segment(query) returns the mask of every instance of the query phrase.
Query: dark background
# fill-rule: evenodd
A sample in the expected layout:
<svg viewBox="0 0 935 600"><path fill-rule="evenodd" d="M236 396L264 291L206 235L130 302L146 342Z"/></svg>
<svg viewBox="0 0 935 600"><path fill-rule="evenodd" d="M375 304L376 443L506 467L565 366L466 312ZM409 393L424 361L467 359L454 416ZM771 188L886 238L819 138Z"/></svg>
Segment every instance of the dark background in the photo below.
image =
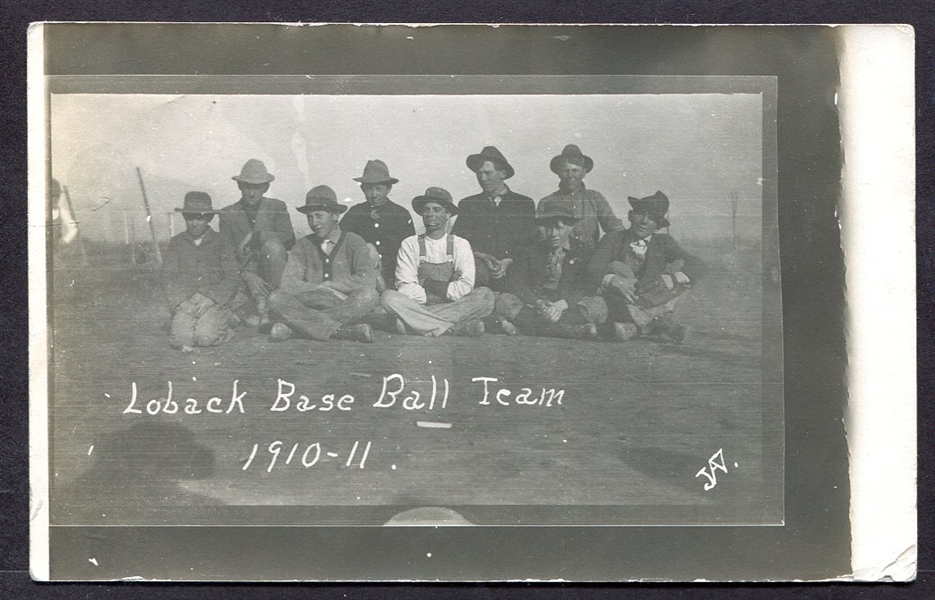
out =
<svg viewBox="0 0 935 600"><path fill-rule="evenodd" d="M834 3L775 2L764 8L729 2L713 9L700 2L641 2L622 7L613 2L504 4L487 2L452 6L400 1L369 9L360 2L306 7L302 15L283 3L245 4L219 9L204 2L173 12L155 3L144 11L104 1L88 8L73 4L36 2L15 7L6 2L0 9L6 77L2 84L4 215L0 231L0 287L6 297L0 323L10 342L2 344L0 420L4 427L0 484L0 560L2 597L194 596L212 593L198 586L175 588L144 586L38 585L28 580L27 362L26 217L25 31L28 22L38 20L197 20L286 21L463 22L720 22L901 22L916 26L917 54L918 191L917 222L919 305L919 530L920 549L919 582L908 586L846 586L841 584L749 590L735 587L698 589L669 586L638 590L647 596L713 594L809 597L927 597L935 590L931 563L932 409L927 399L935 381L925 368L933 354L930 340L933 210L929 201L932 192L933 36L931 5L921 2L875 3L844 12ZM834 85L835 65L827 63L829 41L814 30L777 31L774 37L731 30L717 52L710 52L712 39L687 30L657 30L630 37L613 60L584 51L573 56L551 57L568 68L594 74L611 72L779 74L781 82L795 80L791 95L780 99L780 219L786 323L786 368L797 374L797 381L787 381L789 447L787 456L790 484L789 515L800 519L801 535L815 536L809 552L847 535L846 513L829 513L830 505L841 500L822 493L826 482L842 477L844 443L833 421L842 408L810 404L803 397L845 399L839 376L845 363L841 319L843 277L833 203L837 193L836 173L827 161L835 160L838 142L835 115L827 103L809 102L826 84ZM443 591L481 597L529 595L528 585L497 589L484 585L449 588L315 586L314 591L330 597L363 596L432 597ZM234 58L213 41L198 72L251 72L262 68L267 47L256 45ZM146 55L156 67L184 72L195 67L189 57L205 42L195 37L192 48L125 54L136 61ZM334 72L394 72L392 63L383 63L378 52L364 62L357 47L354 63L332 62ZM611 596L619 591L603 586L536 587L536 595ZM247 597L279 597L309 590L228 586L221 591ZM461 72L498 65L497 72L513 73L502 48L489 48L490 53ZM88 49L75 46L67 56L76 59L66 70L93 72L100 67ZM551 64L541 56L518 56L520 71ZM679 60L668 64L658 51L669 35ZM800 469L816 451L827 457L818 468ZM315 71L314 56L295 57L306 71ZM792 129L783 128L783 109L798 117ZM111 63L103 70L121 72L141 65ZM460 58L438 51L437 65ZM598 32L587 39L596 47L605 45Z"/></svg>

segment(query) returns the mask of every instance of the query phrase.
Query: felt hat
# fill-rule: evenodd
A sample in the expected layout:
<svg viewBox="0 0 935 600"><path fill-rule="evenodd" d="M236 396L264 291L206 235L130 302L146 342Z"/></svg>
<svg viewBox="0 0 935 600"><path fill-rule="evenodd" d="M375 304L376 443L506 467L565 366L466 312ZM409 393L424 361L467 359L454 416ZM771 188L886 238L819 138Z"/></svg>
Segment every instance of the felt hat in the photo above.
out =
<svg viewBox="0 0 935 600"><path fill-rule="evenodd" d="M503 170L505 173L504 179L508 179L515 174L514 169L500 151L495 146L485 146L479 154L473 154L467 157L466 163L469 168L476 173L482 166L484 162L490 161Z"/></svg>
<svg viewBox="0 0 935 600"><path fill-rule="evenodd" d="M213 209L211 196L205 192L195 191L191 191L185 194L182 208L176 208L175 211L185 214L216 214L221 211Z"/></svg>
<svg viewBox="0 0 935 600"><path fill-rule="evenodd" d="M353 178L354 181L366 184L377 184L384 183L393 184L398 183L399 180L390 176L387 165L382 160L374 159L367 162L361 177Z"/></svg>
<svg viewBox="0 0 935 600"><path fill-rule="evenodd" d="M325 210L336 214L340 214L346 211L347 207L338 203L335 192L328 185L320 185L311 189L306 195L306 204L295 209L300 212L306 214L316 210Z"/></svg>
<svg viewBox="0 0 935 600"><path fill-rule="evenodd" d="M659 228L668 227L670 223L665 216L669 208L669 199L661 191L657 191L653 195L641 198L628 197L628 201L632 207L634 212L649 215L657 224Z"/></svg>
<svg viewBox="0 0 935 600"><path fill-rule="evenodd" d="M452 216L458 213L457 206L453 203L451 194L445 189L438 187L429 187L423 195L415 197L412 201L412 205L417 214L421 214L426 203L431 202L439 204L445 207Z"/></svg>
<svg viewBox="0 0 935 600"><path fill-rule="evenodd" d="M551 219L560 218L568 223L576 223L580 219L575 213L573 208L569 203L558 200L552 200L542 204L536 216L536 220L541 223Z"/></svg>
<svg viewBox="0 0 935 600"><path fill-rule="evenodd" d="M275 178L272 174L268 173L264 163L257 159L249 159L242 168L240 174L232 177L233 180L244 183L257 185L272 182Z"/></svg>
<svg viewBox="0 0 935 600"><path fill-rule="evenodd" d="M589 157L584 155L576 144L567 144L564 148L561 154L553 157L550 163L550 170L557 174L562 162L567 161L583 167L586 173L591 171L594 165L593 160Z"/></svg>

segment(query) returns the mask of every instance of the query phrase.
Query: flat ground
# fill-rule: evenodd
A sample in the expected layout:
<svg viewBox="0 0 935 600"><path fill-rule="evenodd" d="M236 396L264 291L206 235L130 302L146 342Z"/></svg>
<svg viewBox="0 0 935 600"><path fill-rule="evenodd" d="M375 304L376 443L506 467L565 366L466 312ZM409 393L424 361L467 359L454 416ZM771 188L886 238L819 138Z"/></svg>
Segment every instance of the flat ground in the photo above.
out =
<svg viewBox="0 0 935 600"><path fill-rule="evenodd" d="M682 346L645 339L625 344L486 335L480 338L420 338L379 333L375 344L291 340L277 345L243 326L228 345L185 353L169 349L154 276L145 267L113 266L80 267L75 261L59 260L54 274L51 310L54 338L51 379L53 522L61 524L188 523L381 523L407 507L451 507L471 522L547 524L776 523L782 518L782 391L778 287L763 282L758 248L722 252L713 248L701 254L713 264L712 273L681 306L679 319L694 326L693 336ZM377 407L385 376L402 375L405 388L391 408ZM717 485L705 491L706 477L697 475L721 449L727 471L715 470ZM564 391L547 406L515 403L524 387L537 399L547 390ZM428 405L435 376L438 390L434 406L409 411L401 405L414 389ZM272 411L281 380L296 385L288 411ZM327 394L354 397L340 410L321 411ZM235 380L244 410L228 413ZM303 394L318 408L303 413L294 409ZM208 413L206 403L217 398L223 414ZM193 397L201 414L184 413ZM169 381L178 412L167 401ZM491 378L487 400L481 377ZM424 427L419 422L441 423L451 427ZM444 380L451 390L443 407ZM138 399L130 408L134 382ZM386 387L398 390L398 378Z"/></svg>

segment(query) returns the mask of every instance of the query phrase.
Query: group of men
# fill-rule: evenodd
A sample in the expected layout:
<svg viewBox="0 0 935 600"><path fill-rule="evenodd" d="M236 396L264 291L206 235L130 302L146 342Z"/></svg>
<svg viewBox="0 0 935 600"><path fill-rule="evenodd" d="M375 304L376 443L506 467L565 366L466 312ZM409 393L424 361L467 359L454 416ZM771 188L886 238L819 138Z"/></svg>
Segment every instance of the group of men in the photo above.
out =
<svg viewBox="0 0 935 600"><path fill-rule="evenodd" d="M482 191L455 204L448 190L432 186L411 201L414 212L422 218L425 232L417 236L409 211L388 198L396 182L383 160L369 160L358 182L366 200L348 209L325 184L313 187L297 210L305 215L312 233L297 241L285 202L265 196L274 177L260 160L250 159L235 177L242 199L221 210L214 210L210 196L202 192L188 192L179 211L185 217L186 231L171 239L163 266L164 285L172 312L172 345L179 348L216 345L228 340L241 323L256 327L274 342L294 338L372 342L374 326L402 334L479 336L486 331L579 339L598 339L601 335L624 342L639 336L660 336L682 344L690 328L672 319L675 304L704 273L705 264L658 230L667 227L668 198L661 192L645 198L631 198L627 229L601 193L585 188L584 179L595 163L575 145L568 145L549 165L559 179L559 189L537 203L510 189L506 183L515 169L498 149L490 145L467 157L466 164L475 174ZM208 225L219 214L219 232Z"/></svg>

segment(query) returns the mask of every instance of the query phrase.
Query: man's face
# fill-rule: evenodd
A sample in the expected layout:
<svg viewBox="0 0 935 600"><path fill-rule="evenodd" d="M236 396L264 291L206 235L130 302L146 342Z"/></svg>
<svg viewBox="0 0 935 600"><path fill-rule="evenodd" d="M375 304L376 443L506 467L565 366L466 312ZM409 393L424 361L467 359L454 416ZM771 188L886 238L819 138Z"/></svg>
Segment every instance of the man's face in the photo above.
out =
<svg viewBox="0 0 935 600"><path fill-rule="evenodd" d="M184 213L183 216L185 220L187 230L192 237L197 238L201 237L207 231L209 222L213 219L213 215L207 215L199 213Z"/></svg>
<svg viewBox="0 0 935 600"><path fill-rule="evenodd" d="M362 183L360 187L367 200L372 206L379 207L386 203L388 199L388 195L393 185L382 183L374 184Z"/></svg>
<svg viewBox="0 0 935 600"><path fill-rule="evenodd" d="M573 225L560 218L554 218L547 222L544 229L546 239L553 250L563 247L567 244L573 230Z"/></svg>
<svg viewBox="0 0 935 600"><path fill-rule="evenodd" d="M440 204L433 202L428 202L423 206L422 213L423 223L427 232L436 231L445 227L450 217L447 208Z"/></svg>
<svg viewBox="0 0 935 600"><path fill-rule="evenodd" d="M581 187L586 174L586 171L583 166L575 164L571 162L564 161L558 170L558 175L560 179L560 186L564 191L571 192L578 191Z"/></svg>
<svg viewBox="0 0 935 600"><path fill-rule="evenodd" d="M658 228L658 224L649 214L642 212L638 212L631 210L628 215L629 220L631 224L631 231L635 234L638 239L644 239L654 233Z"/></svg>
<svg viewBox="0 0 935 600"><path fill-rule="evenodd" d="M338 217L335 213L325 210L316 210L307 214L307 218L308 224L314 235L321 240L328 238L336 227L338 222Z"/></svg>
<svg viewBox="0 0 935 600"><path fill-rule="evenodd" d="M265 193L269 188L269 183L259 184L253 184L242 182L238 182L238 186L241 191L242 197L250 207L256 207Z"/></svg>
<svg viewBox="0 0 935 600"><path fill-rule="evenodd" d="M499 168L491 161L485 161L481 167L477 170L476 175L477 180L484 192L488 194L494 194L500 190L506 175L504 171Z"/></svg>

